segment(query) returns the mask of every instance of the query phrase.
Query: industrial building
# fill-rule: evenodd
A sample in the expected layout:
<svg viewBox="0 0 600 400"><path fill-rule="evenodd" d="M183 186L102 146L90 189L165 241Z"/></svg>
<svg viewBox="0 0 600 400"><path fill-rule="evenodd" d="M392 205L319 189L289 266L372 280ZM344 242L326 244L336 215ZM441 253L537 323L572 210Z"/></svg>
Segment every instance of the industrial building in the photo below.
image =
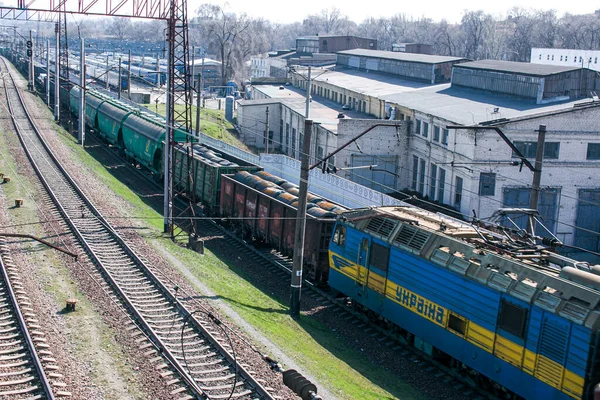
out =
<svg viewBox="0 0 600 400"><path fill-rule="evenodd" d="M301 53L315 54L318 53L334 53L345 50L356 49L364 49L377 50L377 41L376 39L353 36L331 35L315 35L302 37L296 39L296 52Z"/></svg>
<svg viewBox="0 0 600 400"><path fill-rule="evenodd" d="M493 60L482 60L456 65L453 70L452 81L453 87L463 87L498 94L512 96L535 102L539 104L555 101L562 101L580 98L588 96L590 91L595 90L596 71L570 66L560 66Z"/></svg>
<svg viewBox="0 0 600 400"><path fill-rule="evenodd" d="M397 64L399 70L383 73L365 70L366 65L377 65L381 58L350 54L345 61L341 56L334 71L313 70L312 97L317 100L324 98L337 104L338 109L347 108L365 113L377 118L390 118L404 121L409 127L407 151L370 153L363 148L362 138L358 143L364 156L385 162L396 155L395 185L389 185L388 189L416 193L421 197L455 208L467 217L488 218L501 206L528 206L533 172L513 165L518 160L507 145L490 127L500 127L529 160L534 157L538 126L545 123L547 130L540 210L550 229L562 242L600 251L600 237L588 232L600 230L600 205L589 204L600 198L600 178L596 173L600 160L600 102L591 99L600 85L596 72L579 68L532 65L527 63L489 61L461 63L454 59L452 82L437 84L404 78L404 60ZM300 69L291 79L292 84L300 88L307 87ZM350 179L367 184L354 170L338 172ZM343 164L338 157L335 164L339 168L358 166L348 156ZM481 128L447 129L452 125L477 126ZM348 68L350 57L356 57L354 63L362 68ZM588 227L584 230L574 229L575 225ZM403 57L416 55L395 53ZM373 189L380 183L370 182Z"/></svg>
<svg viewBox="0 0 600 400"><path fill-rule="evenodd" d="M361 149L364 153L358 154L350 149L343 151L330 160L330 165L358 165L365 166L377 164L377 170L365 169L357 172L359 179L354 181L373 188L373 181L378 182L378 189L385 193L387 187L395 188L398 158L407 153L409 125L401 121L382 121L356 111L348 110L341 112L337 104L322 98L311 100L310 109L310 117L314 123L311 153L313 160L320 159L337 148L339 144L351 139L357 131L380 125L373 135L365 138L361 143ZM303 141L306 106L306 96L300 91L292 87L275 85L253 85L251 89L253 100L238 100L238 123L242 140L247 144L262 150L286 155L295 159L300 159L301 146ZM374 160L372 154L386 154L384 162ZM266 143L267 109L270 141Z"/></svg>
<svg viewBox="0 0 600 400"><path fill-rule="evenodd" d="M599 61L600 57L600 50L594 50L568 49L546 48L532 48L530 62L536 64L540 64L566 66L582 68L586 68L600 72L600 65Z"/></svg>
<svg viewBox="0 0 600 400"><path fill-rule="evenodd" d="M427 54L431 55L433 53L433 49L432 45L428 44L416 43L400 43L396 44L392 44L392 51L397 52L412 53Z"/></svg>
<svg viewBox="0 0 600 400"><path fill-rule="evenodd" d="M336 66L351 68L372 72L386 73L408 79L431 83L432 84L446 82L450 81L452 73L452 66L458 63L467 61L465 58L433 55L419 54L372 50L355 49L353 50L341 51L337 53L337 61Z"/></svg>

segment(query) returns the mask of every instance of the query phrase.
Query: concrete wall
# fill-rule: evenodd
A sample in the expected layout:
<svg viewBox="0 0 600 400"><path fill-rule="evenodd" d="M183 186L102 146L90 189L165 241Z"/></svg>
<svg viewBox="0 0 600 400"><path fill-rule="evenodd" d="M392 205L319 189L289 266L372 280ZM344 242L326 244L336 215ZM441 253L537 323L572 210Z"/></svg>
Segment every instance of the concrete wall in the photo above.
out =
<svg viewBox="0 0 600 400"><path fill-rule="evenodd" d="M409 124L404 121L397 121L362 119L341 119L339 122L337 140L339 146L343 145L368 129L373 128L358 140L336 155L335 164L338 168L352 167L352 155L374 155L373 163L382 167L382 160L394 157L397 164L395 169L389 172L396 176L392 179L394 188L403 187L408 178L408 171L404 166L408 158L409 136ZM354 170L343 171L343 176L350 180L356 181L361 174Z"/></svg>
<svg viewBox="0 0 600 400"><path fill-rule="evenodd" d="M280 137L280 125L282 105L277 100L270 104L250 104L247 100L243 106L238 103L237 119L242 141L249 146L253 146L259 149L266 149L265 137L266 123L266 110L269 109L269 130L273 132L273 136L269 146L270 151L281 150Z"/></svg>

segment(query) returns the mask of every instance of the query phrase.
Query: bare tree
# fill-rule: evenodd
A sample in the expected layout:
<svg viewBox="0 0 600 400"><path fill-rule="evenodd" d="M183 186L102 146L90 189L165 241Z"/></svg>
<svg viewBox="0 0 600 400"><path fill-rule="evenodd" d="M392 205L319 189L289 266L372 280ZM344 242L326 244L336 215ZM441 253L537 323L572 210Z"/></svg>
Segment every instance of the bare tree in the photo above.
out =
<svg viewBox="0 0 600 400"><path fill-rule="evenodd" d="M492 19L490 15L480 10L466 12L462 17L460 26L465 36L465 47L463 56L473 59L482 59L485 55L485 45L486 33L488 30L488 26Z"/></svg>
<svg viewBox="0 0 600 400"><path fill-rule="evenodd" d="M238 15L226 12L219 6L211 4L203 4L197 11L197 18L191 23L198 26L202 35L206 38L208 48L213 50L218 56L221 62L221 84L224 85L233 74L234 63L234 56L239 54L239 50L238 46L247 42L251 20L244 14Z"/></svg>
<svg viewBox="0 0 600 400"><path fill-rule="evenodd" d="M120 40L123 40L131 35L132 31L132 24L131 19L127 18L121 18L117 17L113 19L113 22L110 28L110 32L114 35Z"/></svg>

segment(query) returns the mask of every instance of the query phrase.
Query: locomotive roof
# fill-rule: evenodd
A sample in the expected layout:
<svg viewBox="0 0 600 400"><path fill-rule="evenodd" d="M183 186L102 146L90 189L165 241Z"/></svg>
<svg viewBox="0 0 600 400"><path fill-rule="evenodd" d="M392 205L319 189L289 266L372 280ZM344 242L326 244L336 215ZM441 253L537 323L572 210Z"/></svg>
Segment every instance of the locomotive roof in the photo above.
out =
<svg viewBox="0 0 600 400"><path fill-rule="evenodd" d="M340 220L398 247L480 283L560 315L577 323L595 328L600 326L600 294L595 267L557 254L545 247L523 240L511 238L504 234L485 229L451 217L431 212L412 206L386 206L346 211L339 216ZM584 283L564 274L565 268L589 275L590 279Z"/></svg>

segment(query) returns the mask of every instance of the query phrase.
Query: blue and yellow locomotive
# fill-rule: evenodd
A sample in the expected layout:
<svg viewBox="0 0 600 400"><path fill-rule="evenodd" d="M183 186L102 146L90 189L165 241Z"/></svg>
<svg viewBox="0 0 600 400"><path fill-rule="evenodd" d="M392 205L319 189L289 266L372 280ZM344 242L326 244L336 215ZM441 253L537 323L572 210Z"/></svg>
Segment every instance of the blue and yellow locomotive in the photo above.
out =
<svg viewBox="0 0 600 400"><path fill-rule="evenodd" d="M354 304L392 326L412 344L439 360L457 369L479 384L496 390L509 392L527 399L576 399L592 397L593 388L600 380L598 363L600 280L595 267L563 257L531 242L515 240L504 234L482 229L469 224L413 207L382 207L347 211L341 215L336 224L329 251L330 263L329 284L335 290L352 299Z"/></svg>

